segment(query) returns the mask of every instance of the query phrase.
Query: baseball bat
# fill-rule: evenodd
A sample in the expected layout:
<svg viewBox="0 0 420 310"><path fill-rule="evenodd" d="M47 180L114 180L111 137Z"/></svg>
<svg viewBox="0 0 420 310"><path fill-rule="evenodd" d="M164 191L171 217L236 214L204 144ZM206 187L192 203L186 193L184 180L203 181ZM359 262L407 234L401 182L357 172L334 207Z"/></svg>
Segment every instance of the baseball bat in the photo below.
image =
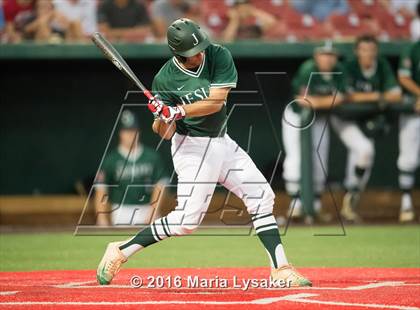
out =
<svg viewBox="0 0 420 310"><path fill-rule="evenodd" d="M152 99L154 97L151 93L142 83L134 73L126 62L119 53L112 45L109 41L104 38L101 33L95 32L92 37L92 40L98 48L102 51L106 58L110 60L122 73L132 81L135 85L141 89L144 94L148 99Z"/></svg>

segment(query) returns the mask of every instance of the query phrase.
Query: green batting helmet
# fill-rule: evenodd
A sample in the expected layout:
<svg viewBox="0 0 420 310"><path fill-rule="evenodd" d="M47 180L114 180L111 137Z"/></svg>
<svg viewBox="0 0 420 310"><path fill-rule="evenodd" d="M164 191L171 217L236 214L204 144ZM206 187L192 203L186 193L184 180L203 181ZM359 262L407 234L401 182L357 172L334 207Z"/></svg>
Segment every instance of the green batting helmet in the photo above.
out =
<svg viewBox="0 0 420 310"><path fill-rule="evenodd" d="M167 33L167 38L168 44L170 48L175 55L186 57L191 57L206 49L210 44L210 42L206 33L200 29L200 26L193 21L184 17L173 22L169 27Z"/></svg>

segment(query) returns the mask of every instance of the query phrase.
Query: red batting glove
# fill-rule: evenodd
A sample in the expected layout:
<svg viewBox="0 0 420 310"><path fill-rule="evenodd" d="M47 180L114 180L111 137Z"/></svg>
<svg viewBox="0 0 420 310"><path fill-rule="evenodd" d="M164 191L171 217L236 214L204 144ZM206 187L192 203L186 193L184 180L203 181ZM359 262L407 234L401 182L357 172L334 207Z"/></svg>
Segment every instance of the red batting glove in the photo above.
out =
<svg viewBox="0 0 420 310"><path fill-rule="evenodd" d="M174 107L173 106L163 105L160 117L165 123L169 123L175 120L175 121L181 119L185 117L185 111L182 106L179 105Z"/></svg>
<svg viewBox="0 0 420 310"><path fill-rule="evenodd" d="M151 111L154 116L155 119L159 118L162 111L162 109L164 105L162 101L157 98L158 95L155 96L149 100L148 105L147 105L149 110Z"/></svg>

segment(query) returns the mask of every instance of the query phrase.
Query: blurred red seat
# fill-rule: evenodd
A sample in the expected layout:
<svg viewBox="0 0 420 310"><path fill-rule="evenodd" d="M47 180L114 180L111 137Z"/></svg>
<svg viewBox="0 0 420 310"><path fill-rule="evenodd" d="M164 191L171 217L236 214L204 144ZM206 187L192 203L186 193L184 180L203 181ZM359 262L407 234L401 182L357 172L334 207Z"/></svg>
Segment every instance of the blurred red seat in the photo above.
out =
<svg viewBox="0 0 420 310"><path fill-rule="evenodd" d="M212 30L216 35L220 34L225 28L228 22L228 12L229 8L225 0L202 0L201 5L202 12L206 26Z"/></svg>
<svg viewBox="0 0 420 310"><path fill-rule="evenodd" d="M325 30L323 24L319 22L314 18L308 15L303 15L298 12L289 6L285 6L282 12L282 18L285 22L287 26L288 32L288 40L294 41L294 39L299 40L318 40L326 38L328 35Z"/></svg>
<svg viewBox="0 0 420 310"><path fill-rule="evenodd" d="M374 11L380 10L383 9L382 6L378 0L352 0L348 1L353 11L360 16L361 15Z"/></svg>
<svg viewBox="0 0 420 310"><path fill-rule="evenodd" d="M409 38L409 30L410 20L400 14L394 15L387 11L385 7L381 4L379 0L353 0L349 2L353 10L358 16L362 20L361 24L370 24L370 29L361 29L362 32L367 30L379 36L385 36L389 39L404 39ZM379 28L380 29L373 30L375 28Z"/></svg>
<svg viewBox="0 0 420 310"><path fill-rule="evenodd" d="M330 16L329 20L333 28L333 34L340 37L345 38L353 38L364 33L368 33L370 29L368 28L366 24L362 22L357 14L353 13L346 15L334 15Z"/></svg>
<svg viewBox="0 0 420 310"><path fill-rule="evenodd" d="M287 6L287 1L285 0L252 0L251 2L254 6L271 14L277 17L282 17L282 14L284 14L284 11Z"/></svg>
<svg viewBox="0 0 420 310"><path fill-rule="evenodd" d="M410 36L410 24L411 20L407 17L400 14L396 14L394 15L388 12L384 11L379 11L374 13L383 28L388 34L390 39L408 39Z"/></svg>

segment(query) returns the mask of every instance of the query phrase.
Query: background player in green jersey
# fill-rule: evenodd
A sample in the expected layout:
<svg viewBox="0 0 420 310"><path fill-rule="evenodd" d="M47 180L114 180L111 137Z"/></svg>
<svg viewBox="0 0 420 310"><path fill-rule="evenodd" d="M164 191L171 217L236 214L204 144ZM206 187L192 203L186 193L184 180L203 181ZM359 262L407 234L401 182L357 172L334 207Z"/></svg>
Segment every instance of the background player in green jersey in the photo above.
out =
<svg viewBox="0 0 420 310"><path fill-rule="evenodd" d="M400 221L405 222L414 220L415 215L414 213L413 204L410 193L414 185L414 178L415 172L419 165L420 159L420 41L417 41L402 55L399 66L398 74L399 80L404 90L404 96L403 101L409 103L415 103L414 113L410 114L400 114L400 121L399 144L399 155L397 164L399 171L399 186L403 193L401 202L400 217Z"/></svg>
<svg viewBox="0 0 420 310"><path fill-rule="evenodd" d="M156 75L153 84L153 93L160 98L151 100L148 106L156 118L155 122L176 122L176 132L173 137L171 150L175 170L178 176L177 197L177 207L167 215L154 221L151 225L127 241L110 243L97 269L97 279L100 284L109 284L124 262L135 253L169 237L190 234L198 228L206 212L217 183L219 183L243 200L251 219L256 232L267 252L271 263L271 278L275 285L308 286L312 283L298 273L288 262L281 242L277 224L273 215L274 193L267 181L247 153L230 138L226 131L226 104L229 91L237 85L237 72L230 52L222 46L210 43L209 39L196 23L188 19L178 19L167 29L168 44L174 55Z"/></svg>
<svg viewBox="0 0 420 310"><path fill-rule="evenodd" d="M155 216L159 196L162 192L163 186L168 182L168 176L158 153L140 142L140 134L138 121L133 113L129 110L124 110L121 115L119 126L119 139L118 146L106 155L100 170L95 188L95 203L97 215L97 224L101 226L112 224L113 225L134 225L149 224Z"/></svg>
<svg viewBox="0 0 420 310"><path fill-rule="evenodd" d="M329 142L329 130L327 126L327 113L335 106L340 104L344 98L344 77L343 69L337 58L337 52L328 41L324 46L320 46L315 49L313 59L309 59L300 66L292 82L292 91L296 101L286 107L283 118L282 127L283 143L286 153L283 169L283 174L286 184L286 190L292 198L288 213L295 218L302 216L302 204L298 196L301 173L301 154L300 137L302 125L301 115L302 107L316 110L315 118L311 128L313 152L313 168L314 188L316 196L314 208L319 217L321 206L320 196L324 190L326 173L323 169L328 166ZM308 216L306 220L313 221Z"/></svg>
<svg viewBox="0 0 420 310"><path fill-rule="evenodd" d="M358 104L380 104L383 102L392 103L399 102L401 98L401 89L398 84L393 73L390 65L385 58L378 56L378 44L375 38L371 36L360 36L355 43L355 57L346 62L346 83L348 95L348 102ZM369 177L374 158L374 143L360 128L358 124L358 120L345 120L336 116L331 119L332 126L348 150L347 169L345 184L347 192L343 200L343 206L341 213L344 218L349 221L358 221L359 219L355 209L360 197L360 192L364 189Z"/></svg>

